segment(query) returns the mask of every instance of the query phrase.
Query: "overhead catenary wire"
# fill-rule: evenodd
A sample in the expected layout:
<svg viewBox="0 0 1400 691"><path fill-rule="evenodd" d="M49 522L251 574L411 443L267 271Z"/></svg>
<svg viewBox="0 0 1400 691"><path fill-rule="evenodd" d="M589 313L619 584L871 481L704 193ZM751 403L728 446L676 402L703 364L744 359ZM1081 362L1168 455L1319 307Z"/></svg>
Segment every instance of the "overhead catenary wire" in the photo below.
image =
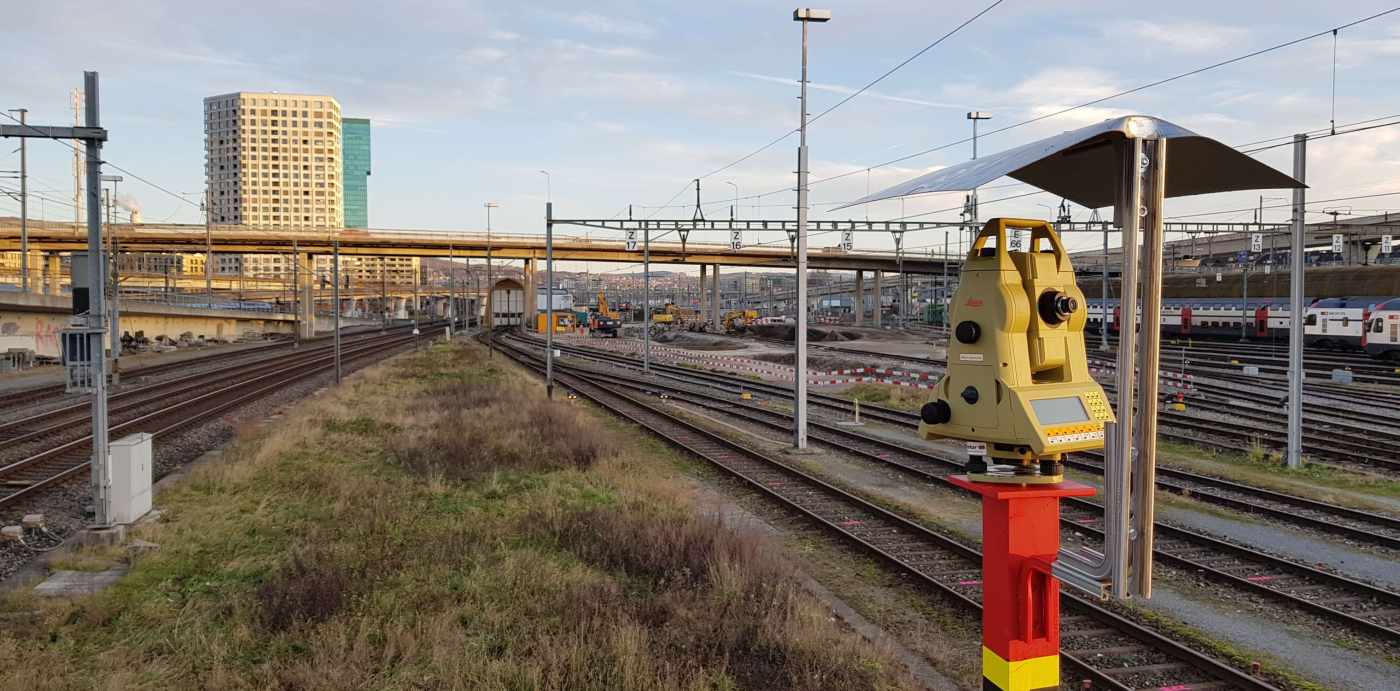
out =
<svg viewBox="0 0 1400 691"><path fill-rule="evenodd" d="M877 84L939 45L1001 4L1005 0L996 0L989 5L896 65L839 101L808 120L808 126L833 111L853 100ZM718 168L699 176L700 179L705 179L725 171L750 159L783 141L799 131L793 128L756 149Z"/></svg>
<svg viewBox="0 0 1400 691"><path fill-rule="evenodd" d="M1395 7L1331 28L1316 32L1244 54L1107 95L979 134L979 138L1008 131L1062 115L1210 71L1292 46L1345 29L1376 20L1400 11L1400 7ZM958 140L919 151L880 163L809 182L809 186L845 178L863 171L867 168L878 169L970 142L973 138L967 137Z"/></svg>
<svg viewBox="0 0 1400 691"><path fill-rule="evenodd" d="M185 203L198 208L200 205L179 194L105 158L100 162L104 165L166 194ZM36 127L27 123L23 123L7 112L0 111L1 115L36 132L41 133ZM78 148L64 139L45 137L50 141L56 142L76 152L80 152Z"/></svg>

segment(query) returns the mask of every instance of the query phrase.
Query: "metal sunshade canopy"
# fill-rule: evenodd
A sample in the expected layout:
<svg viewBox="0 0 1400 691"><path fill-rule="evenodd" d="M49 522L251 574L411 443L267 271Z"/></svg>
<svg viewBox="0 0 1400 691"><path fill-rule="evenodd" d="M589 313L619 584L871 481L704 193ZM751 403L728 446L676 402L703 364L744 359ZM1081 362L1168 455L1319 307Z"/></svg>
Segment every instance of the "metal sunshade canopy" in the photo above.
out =
<svg viewBox="0 0 1400 691"><path fill-rule="evenodd" d="M1160 118L1136 115L1111 119L929 173L837 208L926 193L971 190L1006 175L1067 199L1086 208L1098 208L1114 205L1119 167L1113 144L1125 139L1168 139L1169 163L1166 175L1165 196L1170 197L1255 189L1303 188L1305 184L1231 147Z"/></svg>

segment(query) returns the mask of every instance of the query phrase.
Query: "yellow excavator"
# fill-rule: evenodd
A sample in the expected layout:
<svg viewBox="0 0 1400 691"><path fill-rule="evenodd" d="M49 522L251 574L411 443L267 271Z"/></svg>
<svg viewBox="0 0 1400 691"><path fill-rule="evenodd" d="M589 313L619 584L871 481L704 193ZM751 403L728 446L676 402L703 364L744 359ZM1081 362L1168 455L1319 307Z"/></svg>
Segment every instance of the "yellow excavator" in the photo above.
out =
<svg viewBox="0 0 1400 691"><path fill-rule="evenodd" d="M618 337L621 327L621 318L618 312L610 309L604 290L600 290L597 297L598 303L596 310L590 313L590 334L599 337Z"/></svg>

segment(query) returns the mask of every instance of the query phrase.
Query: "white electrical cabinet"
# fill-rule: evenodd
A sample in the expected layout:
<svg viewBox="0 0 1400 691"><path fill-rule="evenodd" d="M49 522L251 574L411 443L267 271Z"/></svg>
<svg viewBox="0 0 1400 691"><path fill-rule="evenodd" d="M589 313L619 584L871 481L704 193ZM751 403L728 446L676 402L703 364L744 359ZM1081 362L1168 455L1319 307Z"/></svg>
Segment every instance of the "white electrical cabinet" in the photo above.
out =
<svg viewBox="0 0 1400 691"><path fill-rule="evenodd" d="M110 519L113 524L132 524L152 509L152 434L142 432L129 435L110 443Z"/></svg>

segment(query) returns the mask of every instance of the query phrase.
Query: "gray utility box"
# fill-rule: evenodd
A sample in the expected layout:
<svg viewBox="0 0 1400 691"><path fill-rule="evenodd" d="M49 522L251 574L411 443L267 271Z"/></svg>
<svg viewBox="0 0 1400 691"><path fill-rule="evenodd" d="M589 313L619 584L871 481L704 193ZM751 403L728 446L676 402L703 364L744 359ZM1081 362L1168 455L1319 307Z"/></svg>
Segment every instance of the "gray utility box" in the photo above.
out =
<svg viewBox="0 0 1400 691"><path fill-rule="evenodd" d="M152 479L153 475L152 454L152 434L143 432L126 436L110 443L109 485L110 489L110 519L113 524L132 524L152 509Z"/></svg>

